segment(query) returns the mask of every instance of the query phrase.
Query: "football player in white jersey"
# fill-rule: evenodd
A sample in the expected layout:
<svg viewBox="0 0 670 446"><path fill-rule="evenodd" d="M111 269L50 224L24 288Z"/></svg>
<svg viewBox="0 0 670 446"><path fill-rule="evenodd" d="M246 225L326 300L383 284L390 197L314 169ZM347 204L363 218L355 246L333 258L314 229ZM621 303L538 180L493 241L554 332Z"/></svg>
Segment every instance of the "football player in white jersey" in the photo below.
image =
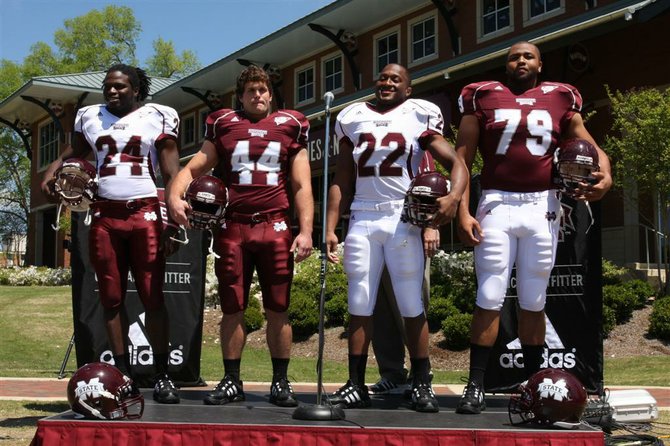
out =
<svg viewBox="0 0 670 446"><path fill-rule="evenodd" d="M433 221L434 227L447 223L455 216L460 198L467 182L467 168L442 136L443 121L439 108L428 101L407 98L411 93L410 76L405 67L390 63L380 73L375 86L376 103L356 103L342 110L337 117L336 128L340 148L334 182L330 189L327 216L327 254L330 261L339 262L335 229L340 216L346 210L352 211L344 249L344 267L348 280L348 304L351 317L349 325L349 381L331 396L331 402L347 408L369 407L371 403L365 383L365 371L368 349L372 333L372 316L383 267L388 267L400 312L404 318L411 364L414 372L412 387L412 406L416 411L437 412L439 408L429 377L428 329L421 296L424 266L424 255L420 228L401 220L404 198L411 180L417 172L425 150L430 151L434 158L451 171L452 192L438 200L439 210Z"/></svg>
<svg viewBox="0 0 670 446"><path fill-rule="evenodd" d="M580 113L582 100L578 90L567 84L537 81L542 65L539 49L531 43L519 42L510 48L506 62L507 84L494 81L470 84L463 88L459 101L462 114L456 145L457 152L470 167L478 149L484 159L481 176L482 194L475 218L469 211L469 186L465 192L459 210L459 236L465 245L475 246L475 264L478 288L471 332L469 379L455 412L476 415L486 408L484 397L484 377L491 350L498 335L499 317L513 265L517 267L517 289L520 308L518 334L522 345L525 375L529 377L540 369L546 330L544 311L547 284L555 259L560 221L561 204L552 179L552 160L561 138L582 138L596 144L585 127ZM609 160L599 147L600 171L593 173L594 184L581 184L575 195L578 200L600 200L612 184Z"/></svg>
<svg viewBox="0 0 670 446"><path fill-rule="evenodd" d="M146 326L153 351L156 370L154 399L161 403L179 403L179 395L168 374L169 319L162 290L166 257L177 248L168 237L162 237L163 227L154 171L158 163L165 185L169 183L179 170L178 138L179 118L174 109L156 104L140 105L149 93L150 79L142 69L118 63L108 69L102 86L105 103L81 108L76 115L73 141L46 170L41 190L53 197L53 176L63 160L73 157L84 158L92 151L94 156L99 180L97 200L91 205L93 218L89 233L89 256L96 272L108 339L116 365L124 374L130 375L127 345L128 322L125 315L124 302L129 268L133 275L138 294L146 312Z"/></svg>

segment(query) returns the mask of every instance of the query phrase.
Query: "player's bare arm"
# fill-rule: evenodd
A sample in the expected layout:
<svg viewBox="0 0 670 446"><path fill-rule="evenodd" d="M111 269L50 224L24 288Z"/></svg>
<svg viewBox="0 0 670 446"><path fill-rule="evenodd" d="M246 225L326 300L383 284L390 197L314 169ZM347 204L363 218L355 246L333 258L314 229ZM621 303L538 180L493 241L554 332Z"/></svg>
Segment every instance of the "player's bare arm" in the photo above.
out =
<svg viewBox="0 0 670 446"><path fill-rule="evenodd" d="M449 223L456 215L458 210L458 206L468 181L468 170L464 162L456 153L453 147L446 141L442 135L433 135L428 137L427 143L427 147L430 152L437 161L450 171L451 191L447 196L439 198L437 201L439 208L433 219L434 226L438 226Z"/></svg>
<svg viewBox="0 0 670 446"><path fill-rule="evenodd" d="M596 149L598 153L600 171L591 173L595 180L594 184L580 183L580 187L575 190L575 198L582 201L596 201L602 199L603 197L612 186L611 169L609 158L605 153L597 144L584 125L583 119L580 114L575 114L571 119L565 135L566 138L579 138L589 141Z"/></svg>
<svg viewBox="0 0 670 446"><path fill-rule="evenodd" d="M166 191L168 186L172 180L177 174L179 170L179 151L177 143L173 138L166 138L156 142L156 148L158 152L158 160L161 173ZM174 224L169 224L161 236L160 248L164 251L166 257L171 255L179 249L180 244L175 242L173 238L179 229Z"/></svg>
<svg viewBox="0 0 670 446"><path fill-rule="evenodd" d="M291 252L295 253L295 261L300 262L310 256L312 251L312 238L314 207L314 203L311 185L311 172L306 149L303 149L290 159L290 178L294 204L297 212L300 231L294 240L290 250Z"/></svg>
<svg viewBox="0 0 670 446"><path fill-rule="evenodd" d="M353 160L353 147L350 142L341 140L339 146L340 151L337 162L337 167L332 185L329 190L326 218L327 229L326 236L326 245L328 260L334 263L339 263L337 252L338 239L335 230L340 217L348 208L352 198L355 187L355 164Z"/></svg>
<svg viewBox="0 0 670 446"><path fill-rule="evenodd" d="M479 137L479 124L477 118L473 115L467 115L462 118L458 132L455 150L458 156L462 159L469 171L472 167L476 153ZM468 180L459 204L458 217L458 235L462 242L467 246L474 246L479 244L484 235L478 221L471 215L469 210L470 192L470 183Z"/></svg>
<svg viewBox="0 0 670 446"><path fill-rule="evenodd" d="M73 143L69 145L67 145L58 158L49 165L44 174L40 187L44 194L50 199L56 199L53 190L53 184L55 180L54 174L61 165L64 160L71 158L86 158L91 150L90 146L82 134L75 131Z"/></svg>
<svg viewBox="0 0 670 446"><path fill-rule="evenodd" d="M218 156L214 144L209 141L205 141L202 147L182 170L181 169L168 186L167 206L171 217L178 225L189 227L187 214L191 210L188 204L184 199L184 194L188 186L193 179L204 174L213 168L218 163Z"/></svg>

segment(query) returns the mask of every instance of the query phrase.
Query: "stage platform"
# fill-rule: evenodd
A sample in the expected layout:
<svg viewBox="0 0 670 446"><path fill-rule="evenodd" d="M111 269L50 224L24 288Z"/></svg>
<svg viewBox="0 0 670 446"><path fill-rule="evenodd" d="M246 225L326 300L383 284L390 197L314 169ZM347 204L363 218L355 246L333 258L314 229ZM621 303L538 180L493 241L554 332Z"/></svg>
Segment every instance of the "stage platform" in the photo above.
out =
<svg viewBox="0 0 670 446"><path fill-rule="evenodd" d="M153 402L150 389L145 389L145 411L142 419L134 422L118 421L94 421L79 419L70 411L40 420L32 446L166 446L264 445L269 444L304 445L414 445L418 446L439 445L533 445L588 446L605 444L603 433L586 427L572 431L511 426L507 414L508 396L487 396L487 410L480 415L457 415L454 411L459 395L439 396L440 413L418 413L410 409L408 401L401 395L374 396L372 409L345 409L345 419L334 421L306 421L292 419L295 408L280 408L268 403L269 392L246 392L247 401L220 406L206 406L201 402L208 389L181 389L181 403L177 405L161 405ZM316 404L316 392L296 394L302 405Z"/></svg>

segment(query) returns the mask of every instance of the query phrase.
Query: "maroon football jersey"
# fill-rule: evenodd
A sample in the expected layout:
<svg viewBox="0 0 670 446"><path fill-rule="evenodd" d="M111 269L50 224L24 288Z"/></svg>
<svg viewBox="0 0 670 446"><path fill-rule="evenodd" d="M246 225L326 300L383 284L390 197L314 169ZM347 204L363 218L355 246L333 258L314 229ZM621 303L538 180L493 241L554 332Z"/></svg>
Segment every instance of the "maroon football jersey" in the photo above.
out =
<svg viewBox="0 0 670 446"><path fill-rule="evenodd" d="M289 208L288 189L288 172L290 159L306 146L309 128L309 122L302 113L291 110L279 110L256 122L250 121L243 112L238 110L223 109L211 113L206 120L206 138L215 145L220 159L223 164L222 174L229 193L229 203L228 210L247 214L284 211Z"/></svg>
<svg viewBox="0 0 670 446"><path fill-rule="evenodd" d="M504 84L495 81L469 84L463 89L459 98L459 107L463 115L473 114L479 119L480 133L478 146L484 161L481 183L483 189L493 189L516 192L529 192L546 190L556 188L552 183L552 166L553 156L562 132L567 126L573 115L581 111L582 99L577 89L570 85L561 83L545 82L519 95L512 93Z"/></svg>

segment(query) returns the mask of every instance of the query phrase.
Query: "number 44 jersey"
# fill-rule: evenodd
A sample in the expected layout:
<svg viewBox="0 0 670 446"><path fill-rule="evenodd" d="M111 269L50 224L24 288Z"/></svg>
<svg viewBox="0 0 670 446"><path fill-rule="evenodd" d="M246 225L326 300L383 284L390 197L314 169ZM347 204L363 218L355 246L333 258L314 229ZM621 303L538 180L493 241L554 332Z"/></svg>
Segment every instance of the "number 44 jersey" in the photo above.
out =
<svg viewBox="0 0 670 446"><path fill-rule="evenodd" d="M279 110L258 121L250 121L243 112L229 109L221 109L207 116L205 138L214 144L219 157L219 169L229 190L229 202L228 210L247 214L286 211L289 207L287 184L291 158L306 146L310 124L303 114L292 110Z"/></svg>
<svg viewBox="0 0 670 446"><path fill-rule="evenodd" d="M419 99L408 99L395 107L382 112L377 110L372 103L354 103L338 113L335 130L340 141L348 141L352 146L356 172L355 202L382 202L404 199L407 190L412 179L419 171L426 147L422 145L423 139L431 135L442 135L443 121L440 109L433 103Z"/></svg>
<svg viewBox="0 0 670 446"><path fill-rule="evenodd" d="M147 104L122 117L118 117L107 110L105 104L83 107L78 112L74 123L75 132L83 135L95 154L99 178L98 193L100 197L112 200L125 200L157 196L155 180L155 171L158 161L156 143L165 138L178 139L179 117L174 109L158 104Z"/></svg>
<svg viewBox="0 0 670 446"><path fill-rule="evenodd" d="M459 107L462 114L477 116L479 123L479 149L484 161L484 166L481 176L482 189L494 189L513 192L532 192L552 189L552 160L562 132L566 129L573 115L581 111L582 99L579 93L573 86L561 83L545 82L518 95L514 94L503 84L496 81L469 84L463 89L459 98Z"/></svg>

